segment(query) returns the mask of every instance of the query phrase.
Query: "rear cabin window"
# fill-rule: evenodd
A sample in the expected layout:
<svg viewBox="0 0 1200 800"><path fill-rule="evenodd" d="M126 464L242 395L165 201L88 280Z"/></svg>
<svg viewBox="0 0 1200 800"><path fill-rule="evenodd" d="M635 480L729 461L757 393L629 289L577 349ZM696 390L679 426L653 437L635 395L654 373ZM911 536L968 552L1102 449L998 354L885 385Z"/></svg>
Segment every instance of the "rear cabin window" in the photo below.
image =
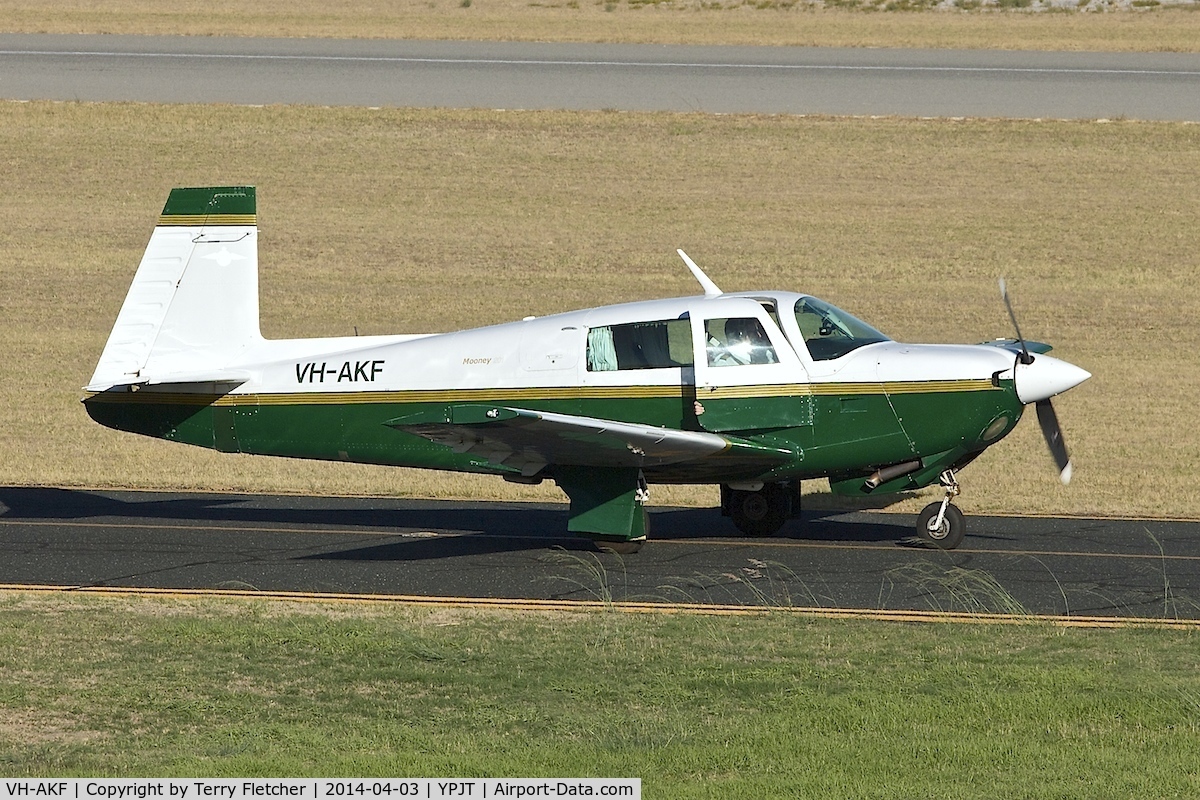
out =
<svg viewBox="0 0 1200 800"><path fill-rule="evenodd" d="M673 368L693 365L690 323L686 318L662 321L641 322L590 328L587 339L587 369L592 372L626 370Z"/></svg>

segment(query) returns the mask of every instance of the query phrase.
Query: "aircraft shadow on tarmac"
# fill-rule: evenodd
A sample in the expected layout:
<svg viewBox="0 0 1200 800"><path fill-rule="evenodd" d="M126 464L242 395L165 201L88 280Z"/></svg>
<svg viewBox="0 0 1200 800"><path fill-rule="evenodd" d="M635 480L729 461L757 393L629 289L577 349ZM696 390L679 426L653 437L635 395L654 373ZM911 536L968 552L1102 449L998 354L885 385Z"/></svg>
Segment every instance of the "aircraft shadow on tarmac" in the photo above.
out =
<svg viewBox="0 0 1200 800"><path fill-rule="evenodd" d="M38 487L0 487L0 519L7 521L93 521L104 525L133 520L186 527L237 524L319 531L390 533L406 537L401 541L306 556L315 559L376 560L420 560L557 547L566 550L594 550L592 543L566 532L567 512L566 505L383 498L317 498L313 497L127 492ZM811 510L788 523L772 540L790 539L836 543L900 542L909 534L909 517L901 514L893 518L837 510ZM742 537L728 520L711 508L652 508L650 540L722 540L733 546L743 542L764 541Z"/></svg>
<svg viewBox="0 0 1200 800"><path fill-rule="evenodd" d="M472 534L409 539L381 544L303 556L304 560L413 561L551 548L569 551L595 551L595 545L586 539L562 533L566 520L565 511L539 514L518 509L472 515L486 530ZM650 546L656 541L719 540L732 548L745 544L784 540L818 541L843 544L885 542L900 543L908 532L908 526L886 521L841 521L829 518L834 512L804 513L801 521L792 521L777 535L768 539L747 538L736 533L731 524L721 519L715 509L668 509L652 512ZM501 516L516 516L512 523L524 528L526 532L518 534L495 533L495 529L510 526ZM445 519L441 511L429 515L444 524ZM495 528L488 528L490 519L498 521ZM707 535L697 532L705 529L713 531Z"/></svg>

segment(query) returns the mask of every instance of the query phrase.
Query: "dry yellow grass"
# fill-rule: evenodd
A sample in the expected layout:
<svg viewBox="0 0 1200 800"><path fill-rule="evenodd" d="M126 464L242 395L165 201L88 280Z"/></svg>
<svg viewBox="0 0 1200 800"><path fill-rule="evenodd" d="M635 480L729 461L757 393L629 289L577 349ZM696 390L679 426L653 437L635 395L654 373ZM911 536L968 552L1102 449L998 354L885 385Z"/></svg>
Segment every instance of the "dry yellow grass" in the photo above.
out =
<svg viewBox="0 0 1200 800"><path fill-rule="evenodd" d="M773 287L811 291L853 311L900 340L972 342L1010 333L995 278L1008 277L1026 336L1055 343L1058 354L1091 370L1096 377L1056 403L1079 468L1070 488L1059 487L1033 418L964 473L964 510L1200 515L1192 472L1200 451L1188 410L1196 398L1200 238L1193 211L1200 171L1200 125L1123 122L939 121L657 114L0 103L0 164L5 176L0 228L4 427L0 432L0 483L509 497L558 497L552 488L520 490L494 479L222 455L110 431L90 422L78 402L170 186L245 183L259 186L263 327L268 337L449 330L613 302L697 292L673 249L682 246L727 290ZM711 501L711 491L655 492L657 502Z"/></svg>
<svg viewBox="0 0 1200 800"><path fill-rule="evenodd" d="M0 30L7 32L222 35L245 36L615 42L813 46L1024 49L1115 51L1197 51L1200 47L1200 14L1180 9L1144 9L1108 13L1007 11L935 11L880 13L816 7L806 2L665 0L652 3L624 0L469 0L350 0L334 3L317 0L247 3L236 0L65 0L0 0Z"/></svg>

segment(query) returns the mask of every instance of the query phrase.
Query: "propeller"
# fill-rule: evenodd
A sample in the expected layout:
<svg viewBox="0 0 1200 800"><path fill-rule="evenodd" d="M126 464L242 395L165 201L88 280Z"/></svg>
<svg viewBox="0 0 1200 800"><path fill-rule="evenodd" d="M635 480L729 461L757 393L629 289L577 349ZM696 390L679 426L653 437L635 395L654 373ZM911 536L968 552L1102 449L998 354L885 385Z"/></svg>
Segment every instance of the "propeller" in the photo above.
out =
<svg viewBox="0 0 1200 800"><path fill-rule="evenodd" d="M1046 356L1042 357L1047 363L1034 368L1035 358L1029 353L1019 327L1007 290L1005 281L1002 277L999 282L1001 294L1021 348L1013 375L1020 373L1030 385L1027 391L1018 390L1018 396L1025 402L1034 402L1041 431L1058 469L1061 482L1065 485L1069 484L1073 473L1073 467L1056 413L1050 400L1051 396L1074 386L1090 377L1089 373L1071 365Z"/></svg>
<svg viewBox="0 0 1200 800"><path fill-rule="evenodd" d="M1050 399L1038 401L1035 405L1038 420L1043 434L1060 474L1060 480L1065 485L1069 484L1072 476L1073 468L1056 414Z"/></svg>
<svg viewBox="0 0 1200 800"><path fill-rule="evenodd" d="M1005 279L1002 276L999 280L1000 292L1016 334L1019 343L1022 351L1020 355L1021 363L1027 365L1033 363L1033 358L1029 353L1022 335L1009 297L1007 291Z"/></svg>

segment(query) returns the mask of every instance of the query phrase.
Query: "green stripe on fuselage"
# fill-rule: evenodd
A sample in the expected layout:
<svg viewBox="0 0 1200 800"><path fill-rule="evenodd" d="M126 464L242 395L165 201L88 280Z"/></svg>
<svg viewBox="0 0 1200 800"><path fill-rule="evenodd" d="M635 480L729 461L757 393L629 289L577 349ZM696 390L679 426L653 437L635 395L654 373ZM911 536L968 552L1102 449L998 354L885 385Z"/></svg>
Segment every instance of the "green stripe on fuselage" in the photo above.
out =
<svg viewBox="0 0 1200 800"><path fill-rule="evenodd" d="M497 474L508 470L472 453L454 453L450 448L385 426L388 420L419 413L435 413L450 403L481 402L681 429L699 430L693 407L695 388L688 386L583 387L335 393L244 394L211 395L157 392L149 388L136 392L106 392L86 398L87 411L97 422L114 428L224 451ZM1004 412L1018 420L1021 407L1010 386L997 388L988 381L928 383L926 392L913 391L916 384L853 384L841 395L829 390L839 384L821 384L810 387L743 387L748 409L745 425L729 434L766 445L793 449L802 454L795 464L771 473L772 478L815 478L865 465L897 463L920 453L941 452L976 439L988 423ZM765 430L754 414L752 398L765 396L783 400L789 394L812 405L812 424ZM647 478L657 482L700 483L752 478L751 474L731 476L729 461L716 456L701 462L647 470ZM735 397L732 387L721 390L728 397Z"/></svg>

